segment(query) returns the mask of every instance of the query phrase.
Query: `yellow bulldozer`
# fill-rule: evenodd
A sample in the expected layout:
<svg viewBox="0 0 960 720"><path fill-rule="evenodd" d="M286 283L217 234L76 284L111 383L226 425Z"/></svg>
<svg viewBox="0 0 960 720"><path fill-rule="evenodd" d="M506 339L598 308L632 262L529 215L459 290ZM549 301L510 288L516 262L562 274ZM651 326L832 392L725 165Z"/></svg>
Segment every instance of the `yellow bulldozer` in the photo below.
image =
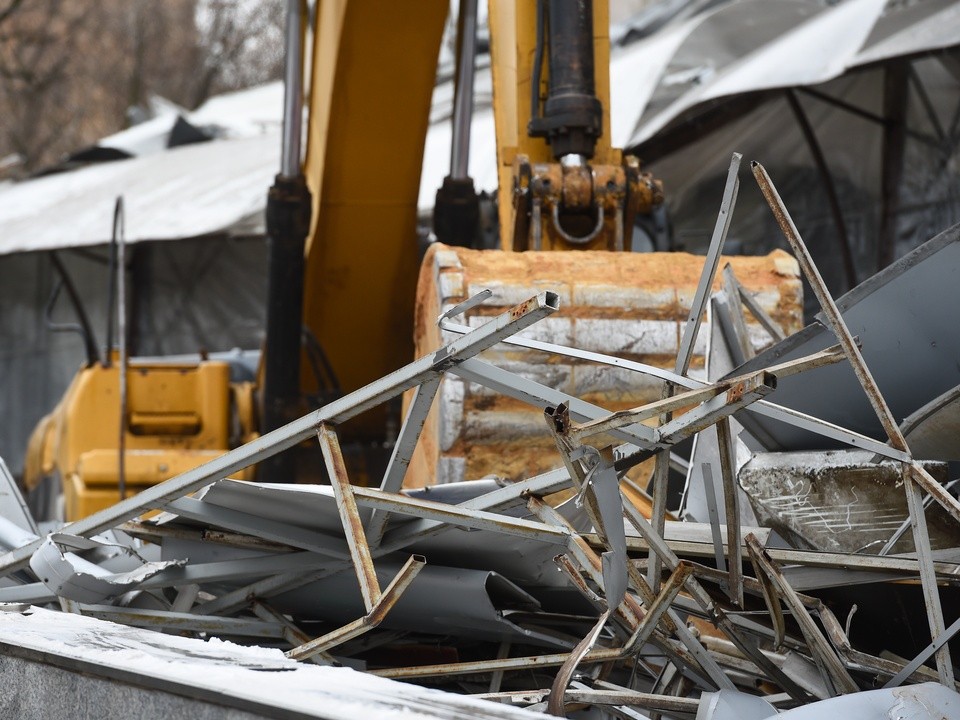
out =
<svg viewBox="0 0 960 720"><path fill-rule="evenodd" d="M498 172L499 249L477 249L478 197L467 168L477 31L477 0L461 0L458 12L456 79L450 173L438 191L433 223L437 241L421 260L416 233L418 189L440 46L450 7L449 0L408 3L356 0L317 3L312 17L300 0L288 4L285 120L281 169L268 196L267 229L270 245L267 333L256 383L230 383L228 363L211 359L189 364L136 360L93 363L80 371L57 408L36 427L28 451L24 481L29 490L51 476L63 484L66 520L78 519L301 415L307 398L354 391L443 341L435 317L481 288L493 289L491 300L472 311L477 318L496 313L531 288L558 291L565 310L542 326L551 340L605 349L670 365L703 261L687 254L631 253L632 228L638 214L648 213L664 200L660 185L610 142L609 15L607 0L489 0L488 16ZM538 439L521 428L526 421L518 410L445 382L427 422L424 443L408 470L407 484L422 485L498 474L518 478L538 472ZM659 394L660 388L626 383L614 373L581 366L557 367L505 351L502 358L611 409L634 406ZM762 290L764 308L788 328L800 322L796 268L780 256L737 260L742 283ZM370 449L388 447L395 416L378 409L350 421L340 432L360 450L350 456L351 477L376 477ZM282 454L256 469L260 481L320 482L322 470L308 452Z"/></svg>

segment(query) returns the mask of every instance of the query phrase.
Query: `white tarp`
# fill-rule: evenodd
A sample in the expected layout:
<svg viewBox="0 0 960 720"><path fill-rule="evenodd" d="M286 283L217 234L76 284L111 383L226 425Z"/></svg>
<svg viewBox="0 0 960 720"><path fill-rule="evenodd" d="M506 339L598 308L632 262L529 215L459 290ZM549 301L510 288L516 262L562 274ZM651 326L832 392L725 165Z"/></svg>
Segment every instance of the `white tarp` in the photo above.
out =
<svg viewBox="0 0 960 720"><path fill-rule="evenodd" d="M615 146L628 147L644 142L702 104L756 90L818 84L843 76L848 70L885 59L960 45L960 4L946 0L906 3L889 0L847 0L833 4L817 0L733 0L709 10L669 23L642 40L614 49L612 56L611 138ZM216 233L237 234L262 233L266 193L279 166L282 85L272 84L215 98L184 118L196 126L218 128L218 140L167 150L164 142L178 110L169 106L155 119L102 140L100 144L136 154L136 159L117 161L21 183L0 185L0 253L104 243L108 240L115 196L125 195L128 241L177 239ZM418 202L420 210L432 209L435 192L449 171L452 82L438 84L426 143ZM470 154L470 171L477 189L492 192L497 188L497 161L488 64L480 62Z"/></svg>
<svg viewBox="0 0 960 720"><path fill-rule="evenodd" d="M213 141L167 148L165 143L179 112L176 106L162 105L156 118L101 140L97 145L122 150L136 157L106 162L0 187L0 254L102 244L110 240L114 202L119 194L124 196L126 241L130 242L179 239L213 234L254 235L263 234L263 214L268 190L280 165L283 84L274 83L213 98L192 113L181 113L188 122L218 135Z"/></svg>
<svg viewBox="0 0 960 720"><path fill-rule="evenodd" d="M242 235L262 233L262 215L267 191L276 175L281 136L276 132L250 138L216 141L178 147L142 157L104 163L9 186L0 193L0 254L102 244L110 240L114 201L119 194L124 196L127 241L179 239L217 233Z"/></svg>

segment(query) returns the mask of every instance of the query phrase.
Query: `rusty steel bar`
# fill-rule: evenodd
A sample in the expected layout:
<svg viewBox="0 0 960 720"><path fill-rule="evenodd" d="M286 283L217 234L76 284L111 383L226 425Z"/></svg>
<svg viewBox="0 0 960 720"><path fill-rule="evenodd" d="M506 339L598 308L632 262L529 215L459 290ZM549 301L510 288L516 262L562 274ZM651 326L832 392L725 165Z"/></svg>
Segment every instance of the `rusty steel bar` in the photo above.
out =
<svg viewBox="0 0 960 720"><path fill-rule="evenodd" d="M733 688L732 684L696 638L672 609L668 609L662 623L669 633L675 633L693 657L691 661L663 642L655 643L679 666L683 666L683 672L696 678L700 685ZM569 554L598 587L603 588L602 561L579 534L574 534L568 547ZM532 497L529 501L530 510L544 521L572 530L567 520L554 509L538 498ZM618 609L618 615L630 629L631 634L637 628L644 613L631 596L627 595ZM654 597L644 579L640 577L636 579L640 594L652 602ZM627 563L628 576L635 570ZM707 676L709 681L701 677L699 669Z"/></svg>
<svg viewBox="0 0 960 720"><path fill-rule="evenodd" d="M837 569L891 574L890 581L919 575L919 563L915 558L899 556L856 555L818 551L808 551L768 547L767 552L772 558L785 565L802 565L816 568ZM713 546L709 540L699 541L669 539L664 542L676 554L708 558L713 556ZM935 561L933 565L938 583L960 587L960 564L948 561ZM650 546L643 537L628 536L628 550L635 552L646 552ZM599 545L599 539L594 534L586 533L581 536L592 545ZM934 556L950 551L934 551ZM749 578L744 578L744 583L749 583Z"/></svg>
<svg viewBox="0 0 960 720"><path fill-rule="evenodd" d="M651 480L653 505L651 512L654 528L658 533L662 533L666 519L667 506L667 494L669 475L669 459L671 448L667 447L656 453L654 469ZM648 555L647 581L654 593L659 592L661 581L661 561L658 555L651 549ZM672 414L668 412L660 415L660 427L671 419ZM664 397L668 398L672 393L672 386L666 386L664 390Z"/></svg>
<svg viewBox="0 0 960 720"><path fill-rule="evenodd" d="M849 674L844 664L816 626L798 595L784 578L780 569L776 562L766 555L763 547L751 533L745 538L749 555L757 571L766 574L776 590L779 597L790 609L795 620L799 625L808 645L829 687L839 694L856 692L860 689Z"/></svg>
<svg viewBox="0 0 960 720"><path fill-rule="evenodd" d="M304 660L317 653L323 652L365 633L379 625L426 564L426 560L421 556L412 554L366 615L325 635L298 646L284 653L289 659Z"/></svg>
<svg viewBox="0 0 960 720"><path fill-rule="evenodd" d="M917 463L904 466L903 477L913 536L920 572L921 585L923 592L932 644L945 633L945 626L936 578L932 560L932 554L923 501L923 495L918 484L912 480L916 477L915 468L920 467ZM954 687L954 676L949 647L944 642L936 651L935 656L938 673L941 683L948 687Z"/></svg>
<svg viewBox="0 0 960 720"><path fill-rule="evenodd" d="M639 706L652 710L672 711L695 714L700 704L699 699L687 698L634 691L601 681L595 681L596 689L589 689L578 687L568 689L565 694L565 701L598 705L614 705ZM513 705L532 705L543 701L550 693L549 689L531 690L472 694L472 698L509 703Z"/></svg>
<svg viewBox="0 0 960 720"><path fill-rule="evenodd" d="M757 664L766 674L768 678L777 683L795 699L804 699L809 695L761 653L759 648L748 643L741 635L730 619L714 601L694 576L687 578L686 589L716 627L722 631L743 653ZM681 561L662 537L656 534L650 522L629 502L624 502L624 511L628 520L656 551L665 565L673 571Z"/></svg>
<svg viewBox="0 0 960 720"><path fill-rule="evenodd" d="M554 557L554 561L576 589L590 602L598 612L603 612L607 605L605 599L600 597L586 582L582 575L568 556L563 553Z"/></svg>
<svg viewBox="0 0 960 720"><path fill-rule="evenodd" d="M845 352L854 371L886 433L892 446L909 454L907 443L895 419L814 263L773 183L762 166L754 161L753 170L760 188L814 291L829 323ZM931 640L944 633L943 612L935 580L922 501L913 487L913 480L936 500L960 523L960 503L911 458L909 462L910 470L904 473L904 484L918 558ZM948 646L944 646L937 654L938 671L944 684L952 686L953 674Z"/></svg>
<svg viewBox="0 0 960 720"><path fill-rule="evenodd" d="M852 367L891 443L897 449L908 452L907 444L875 380L867 367L859 348L844 321L794 223L763 165L753 161L752 167L759 186L781 230L791 247L805 276L809 282L829 324L850 362Z"/></svg>
<svg viewBox="0 0 960 720"><path fill-rule="evenodd" d="M663 585L659 594L651 605L647 606L647 614L643 619L634 633L624 646L627 653L632 654L640 651L660 621L666 614L677 595L682 589L693 569L689 563L681 562Z"/></svg>
<svg viewBox="0 0 960 720"><path fill-rule="evenodd" d="M136 495L66 526L65 530L71 534L84 537L109 529L150 509L161 508L169 501L195 491L212 482L223 478L289 448L310 437L321 423L340 423L364 412L439 374L452 369L466 359L494 345L511 334L520 331L557 310L559 299L555 293L543 292L511 309L440 349L386 376L284 426L270 432L217 458L168 480L148 488ZM43 542L42 538L0 555L0 576L24 567Z"/></svg>
<svg viewBox="0 0 960 720"><path fill-rule="evenodd" d="M638 423L664 413L670 413L711 399L742 383L753 383L760 376L770 371L764 370L739 377L715 383L643 405L632 409L615 412L603 418L578 424L572 424L566 434L572 439L579 440L614 430L629 424Z"/></svg>
<svg viewBox="0 0 960 720"><path fill-rule="evenodd" d="M851 646L844 629L830 609L820 599L803 595L799 595L804 604L814 610L820 618L831 642L844 660L847 667L852 670L873 672L890 676L894 676L906 667L907 663L900 663L884 659L854 650ZM938 673L926 667L921 666L914 669L909 678L916 682L939 681ZM927 655L922 662L926 661Z"/></svg>
<svg viewBox="0 0 960 720"><path fill-rule="evenodd" d="M709 683L699 679L700 675L686 658L678 656L661 642L656 642L678 666L687 665L681 670L686 674L694 674L704 687L710 683L719 688L733 688L732 684L696 638L687 628L685 624L673 610L668 608L663 624L667 631L677 636L709 679ZM603 588L603 578L600 572L601 561L580 535L575 535L569 547L570 554L599 587ZM532 511L543 519L568 528L568 523L557 511L536 498L531 498L529 505ZM619 609L633 633L639 624L644 612L637 608L631 597L627 596ZM643 597L648 598L651 605L655 600L655 596L643 576L635 578L635 583ZM636 572L628 562L627 569L629 578L631 571Z"/></svg>
<svg viewBox="0 0 960 720"><path fill-rule="evenodd" d="M155 525L148 522L132 521L119 525L117 529L133 537L159 545L164 538L180 539L198 542L204 542L238 548L261 550L273 553L286 553L293 552L297 549L286 543L272 541L248 534L210 528L201 529Z"/></svg>
<svg viewBox="0 0 960 720"><path fill-rule="evenodd" d="M766 605L774 632L773 645L773 650L779 650L786 640L786 626L781 604L774 585L768 574L764 572L748 549L756 577L759 582L763 598Z"/></svg>
<svg viewBox="0 0 960 720"><path fill-rule="evenodd" d="M368 671L373 675L395 679L408 679L491 672L499 670L504 671L522 670L527 671L536 668L559 667L567 660L569 653L554 653L549 654L500 659L383 669ZM593 663L614 661L623 659L622 650L605 648L588 652L583 658L582 663Z"/></svg>
<svg viewBox="0 0 960 720"><path fill-rule="evenodd" d="M919 485L942 506L956 519L960 522L960 503L938 482L929 473L924 467L915 461L910 461L911 475L914 481Z"/></svg>
<svg viewBox="0 0 960 720"><path fill-rule="evenodd" d="M550 714L561 717L565 716L563 699L565 691L578 665L596 642L600 634L613 612L612 608L608 608L599 618L589 633L575 647L561 666L553 681L548 699L547 710Z"/></svg>
<svg viewBox="0 0 960 720"><path fill-rule="evenodd" d="M725 393L706 401L675 419L657 428L658 439L653 444L645 447L641 444L635 444L640 450L627 454L630 448L620 448L624 451L615 463L615 468L622 472L653 456L657 450L669 448L742 409L755 403L775 389L776 377L764 371L760 371L756 376L751 376L729 388Z"/></svg>
<svg viewBox="0 0 960 720"><path fill-rule="evenodd" d="M776 387L776 377L766 371L762 371L755 376L746 378L730 387L723 395L712 398L674 420L658 428L659 438L658 443L661 447L673 445L747 406L759 400L766 395L774 391Z"/></svg>
<svg viewBox="0 0 960 720"><path fill-rule="evenodd" d="M804 565L818 567L851 570L866 570L889 573L898 575L903 574L920 576L920 564L916 558L897 556L884 556L858 555L766 547L766 553L779 563ZM960 564L949 562L933 562L938 582L956 585L960 582Z"/></svg>
<svg viewBox="0 0 960 720"><path fill-rule="evenodd" d="M736 467L733 435L731 431L729 418L722 418L716 425L721 471L721 478L724 498L727 533L728 574L727 589L728 596L738 607L743 607L743 591L740 513Z"/></svg>
<svg viewBox="0 0 960 720"><path fill-rule="evenodd" d="M335 428L322 423L317 434L346 540L365 606L369 614L379 602L381 595L381 590L353 491L353 487L350 483Z"/></svg>
<svg viewBox="0 0 960 720"><path fill-rule="evenodd" d="M545 524L505 515L427 500L382 492L371 488L353 487L353 493L359 505L387 510L400 514L442 521L454 526L487 530L565 546L568 542L568 534L558 529ZM382 545L392 545L391 533L386 534Z"/></svg>
<svg viewBox="0 0 960 720"><path fill-rule="evenodd" d="M588 689L570 688L565 693L564 698L566 702L575 703L586 703L592 705L616 705L637 706L652 710L695 714L700 705L699 699L644 693L626 689L619 690L603 689Z"/></svg>

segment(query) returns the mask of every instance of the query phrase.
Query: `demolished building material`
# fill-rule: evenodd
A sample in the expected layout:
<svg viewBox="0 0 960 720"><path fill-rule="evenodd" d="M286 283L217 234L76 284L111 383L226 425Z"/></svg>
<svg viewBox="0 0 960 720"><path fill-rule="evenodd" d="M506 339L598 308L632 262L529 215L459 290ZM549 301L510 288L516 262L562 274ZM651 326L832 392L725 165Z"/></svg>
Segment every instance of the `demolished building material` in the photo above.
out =
<svg viewBox="0 0 960 720"><path fill-rule="evenodd" d="M513 336L559 310L558 294L547 291L481 323L461 326L454 316L484 299L446 311L440 322L448 341L404 368L223 456L46 536L13 521L0 562L0 602L16 603L0 614L0 643L26 644L22 630L52 613L27 605L60 604L57 624L66 634L129 637L107 621L134 626L137 642L149 642L149 630L254 643L284 651L270 654L276 673L352 673L341 668L307 668L302 664L343 665L502 703L469 705L476 717L508 717L519 706L560 715L588 706L614 717L729 717L730 707L814 712L845 695L863 712L907 695L893 689L868 697L859 691L937 680L939 686L911 685L908 696L950 707L957 699L948 643L960 627L952 612L960 587L960 534L946 464L918 462L870 375L871 334L855 324L864 354L821 284L794 228L791 240L840 345L824 336L809 346L788 338L718 380L721 361L702 380L688 377L695 336L686 328L675 347L686 349L670 370L586 349ZM513 481L496 478L419 488L416 452L433 399L448 380L470 386L477 396L506 399L537 419L538 468ZM409 390L407 416L379 488L353 485L340 455L338 425ZM700 524L666 520L663 482L652 481L653 498L641 508L623 480L627 472L692 438L707 511ZM503 360L519 346L549 367L570 359L671 387L628 407L610 407L541 376L524 375ZM800 397L849 363L842 399L862 379L891 443L886 445L868 422L845 428L844 417L824 417L781 404L784 386ZM315 437L325 462L330 485L267 485L226 479L231 473ZM783 433L819 434L817 456L767 453L737 422L749 413L775 419ZM850 608L855 589L895 600L905 630L872 627L879 608ZM937 375L909 380L920 389L903 407L907 415L956 386ZM689 328L698 326L720 263L708 263L697 286ZM63 649L41 651L73 667L103 661ZM739 313L743 289L729 274L722 286L730 312ZM740 490L746 490L765 529L746 522ZM262 705L231 700L222 704L262 713ZM22 507L12 483L2 507ZM126 564L102 560L119 543ZM457 704L438 700L437 718ZM837 442L860 450L823 451ZM721 332L711 323L709 351ZM416 709L423 689L409 688ZM197 692L221 692L196 681ZM491 356L478 354L509 340ZM244 653L232 650L231 669ZM926 511L924 493L937 501ZM895 275L909 280L915 267Z"/></svg>

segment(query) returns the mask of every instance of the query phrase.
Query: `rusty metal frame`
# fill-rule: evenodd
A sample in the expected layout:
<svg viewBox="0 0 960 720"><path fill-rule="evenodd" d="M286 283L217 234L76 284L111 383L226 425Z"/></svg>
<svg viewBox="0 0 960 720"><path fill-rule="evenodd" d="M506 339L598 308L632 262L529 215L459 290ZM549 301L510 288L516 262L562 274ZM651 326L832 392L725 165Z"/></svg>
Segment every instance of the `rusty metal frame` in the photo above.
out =
<svg viewBox="0 0 960 720"><path fill-rule="evenodd" d="M929 629L932 641L945 632L943 613L933 567L921 493L914 482L936 499L955 520L960 521L960 503L941 486L910 456L909 449L897 423L842 316L774 185L762 165L754 162L752 167L759 186L814 292L829 324L847 356L853 370L893 447L907 454L909 459L904 463L903 479L920 569L920 576L928 618ZM938 671L941 682L949 688L955 683L948 645L944 644L936 653Z"/></svg>
<svg viewBox="0 0 960 720"><path fill-rule="evenodd" d="M474 356L557 309L556 295L542 294L387 377L227 455L68 528L80 538L155 507L217 528L224 545L271 553L263 557L164 569L139 584L137 589L172 588L177 592L170 611L141 611L112 606L65 604L65 609L159 628L265 637L290 643L289 658L330 663L328 652L379 627L427 562L412 555L385 588L375 566L377 559L456 528L477 529L557 548L555 560L573 587L596 608L599 618L573 651L510 658L511 642L501 641L485 660L376 670L374 675L410 679L480 673L489 675L490 691L479 697L540 703L560 715L568 704L608 706L622 714L632 705L665 712L695 712L698 700L641 692L600 680L587 685L573 679L578 666L618 662L650 674L657 690L732 688L751 678L770 680L784 690L790 702L807 702L817 694L858 691L852 671L869 671L890 679L888 685L931 675L921 664L935 654L940 682L954 684L946 642L960 629L960 620L944 630L937 580L960 583L960 563L936 562L926 532L921 489L928 491L957 518L960 507L914 460L779 197L771 202L840 342L840 346L721 382L707 383L684 377L703 311L714 278L737 190L735 155L715 235L673 372L650 373L667 381L668 391L661 400L615 414L491 365ZM767 548L740 525L732 435L727 418L746 407L877 449L901 461L918 558L864 557ZM399 491L441 381L448 373L542 408L563 468L484 493L454 506ZM840 622L820 601L799 592L779 565L787 562L809 567L848 568L922 580L933 643L908 663L897 663L854 650ZM341 536L273 521L183 495L304 440L316 434L330 480ZM715 479L710 482L712 542L667 542L663 485L654 483L654 517L649 520L620 493L620 476L638 461L655 455L664 471L672 445L712 425L717 425L728 538L722 539ZM844 359L849 360L890 437L889 446L764 401L778 378ZM409 389L415 391L379 489L351 485L337 436L338 424ZM312 640L265 599L331 574L353 570L365 606L363 616ZM499 692L505 671L559 667L550 691ZM542 496L570 488L576 491L596 534L580 533ZM200 540L192 530L140 523L127 526L138 533ZM0 600L50 597L44 584L0 588ZM685 614L708 619L725 637L700 640L685 622ZM560 352L645 373L644 365L561 347ZM212 600L198 595L202 584L219 579L242 584ZM21 568L32 552L29 545L0 557L0 572ZM742 613L745 592L765 600L765 619ZM724 284L737 309L745 291L727 271ZM788 655L805 671L821 673L801 683L785 668ZM442 317L443 330L461 331L449 318L479 301L473 298ZM717 570L680 558L680 552L715 558ZM643 653L665 658L661 675L640 660ZM757 165L753 166L769 200L777 193ZM225 617L225 613L248 607L256 619ZM744 547L757 577L742 576ZM800 634L788 629L783 604L800 627ZM521 340L524 345L553 351L557 346ZM627 538L625 520L640 535ZM782 654L765 650L768 637ZM641 424L659 417L657 428Z"/></svg>

